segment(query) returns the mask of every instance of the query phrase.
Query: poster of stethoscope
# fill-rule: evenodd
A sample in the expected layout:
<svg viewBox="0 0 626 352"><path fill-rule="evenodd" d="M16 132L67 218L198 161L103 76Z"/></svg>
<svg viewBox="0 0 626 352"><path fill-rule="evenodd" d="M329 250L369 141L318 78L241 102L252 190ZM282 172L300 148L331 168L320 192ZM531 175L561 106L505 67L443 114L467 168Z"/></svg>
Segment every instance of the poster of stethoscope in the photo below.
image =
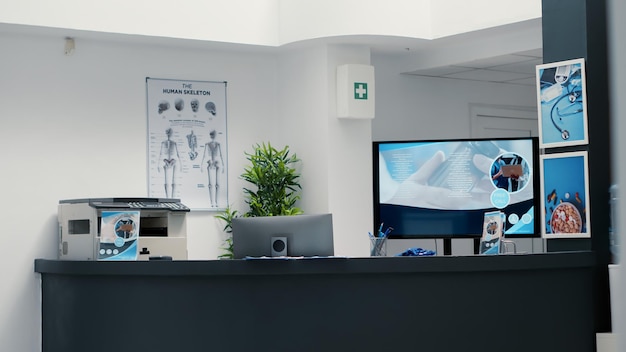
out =
<svg viewBox="0 0 626 352"><path fill-rule="evenodd" d="M577 145L588 144L587 123L585 64L584 59L578 59L540 65L536 66L537 91L539 126L539 136L540 148L546 148Z"/></svg>
<svg viewBox="0 0 626 352"><path fill-rule="evenodd" d="M587 151L540 155L542 208L542 238L585 238L591 236L590 225L588 172Z"/></svg>
<svg viewBox="0 0 626 352"><path fill-rule="evenodd" d="M147 77L146 81L147 93L148 136L148 193L150 197L161 198L176 198L193 210L224 210L228 203L228 184L227 143L226 82L156 79Z"/></svg>

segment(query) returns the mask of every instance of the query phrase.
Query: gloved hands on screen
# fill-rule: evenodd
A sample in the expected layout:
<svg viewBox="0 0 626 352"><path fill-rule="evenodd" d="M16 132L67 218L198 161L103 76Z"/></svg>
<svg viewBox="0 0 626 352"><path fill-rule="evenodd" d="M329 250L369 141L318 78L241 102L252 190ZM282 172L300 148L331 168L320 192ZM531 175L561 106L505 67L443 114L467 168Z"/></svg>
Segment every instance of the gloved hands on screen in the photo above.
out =
<svg viewBox="0 0 626 352"><path fill-rule="evenodd" d="M474 184L467 186L468 190L451 189L443 186L431 186L428 181L433 174L445 161L445 156L442 151L438 151L414 173L398 185L398 187L393 197L385 203L426 208L445 209L477 209L490 207L490 194L493 190L493 186L489 178L489 171L492 161L488 157L479 154L473 155L472 160L473 165L480 171L480 175L472 180L458 180L459 183L464 182L471 182ZM458 201L460 197L464 198L462 202Z"/></svg>

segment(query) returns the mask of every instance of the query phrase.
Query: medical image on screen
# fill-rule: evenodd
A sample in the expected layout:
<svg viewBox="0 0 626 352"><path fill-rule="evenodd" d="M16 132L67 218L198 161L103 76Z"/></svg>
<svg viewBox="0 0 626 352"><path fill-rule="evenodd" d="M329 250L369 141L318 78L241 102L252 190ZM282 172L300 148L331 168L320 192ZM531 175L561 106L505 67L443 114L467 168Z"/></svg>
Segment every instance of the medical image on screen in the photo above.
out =
<svg viewBox="0 0 626 352"><path fill-rule="evenodd" d="M479 236L482 232L483 213L498 209L506 214L505 235L529 237L536 235L535 220L536 203L535 194L536 188L533 170L537 157L537 140L532 138L514 139L394 142L376 142L374 148L377 153L377 169L374 173L377 209L375 209L376 220L394 227L394 233L407 236L439 237L454 236Z"/></svg>

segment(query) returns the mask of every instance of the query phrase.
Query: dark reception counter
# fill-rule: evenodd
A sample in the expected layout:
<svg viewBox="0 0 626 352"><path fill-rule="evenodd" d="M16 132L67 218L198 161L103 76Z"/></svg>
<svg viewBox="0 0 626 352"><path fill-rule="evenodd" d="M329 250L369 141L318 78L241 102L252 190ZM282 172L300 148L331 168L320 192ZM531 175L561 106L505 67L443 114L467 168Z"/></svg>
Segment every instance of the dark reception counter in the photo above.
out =
<svg viewBox="0 0 626 352"><path fill-rule="evenodd" d="M358 258L271 259L245 260L116 262L35 260L35 271L41 274L42 306L42 352L157 351L446 351L478 350L483 351L594 351L595 335L593 320L593 284L594 254L590 252L565 252L527 255Z"/></svg>

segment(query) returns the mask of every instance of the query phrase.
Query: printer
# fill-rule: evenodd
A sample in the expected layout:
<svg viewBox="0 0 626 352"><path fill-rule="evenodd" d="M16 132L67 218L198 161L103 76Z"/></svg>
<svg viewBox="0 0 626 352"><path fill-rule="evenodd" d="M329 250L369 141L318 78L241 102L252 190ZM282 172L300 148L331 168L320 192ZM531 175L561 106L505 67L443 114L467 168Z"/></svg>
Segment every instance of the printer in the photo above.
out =
<svg viewBox="0 0 626 352"><path fill-rule="evenodd" d="M140 216L137 260L147 260L151 257L167 256L175 260L187 260L187 253L186 214L191 210L182 204L179 199L165 198L92 198L88 199L72 199L59 201L58 210L59 236L59 259L70 260L97 260L100 241L102 211L139 211Z"/></svg>

